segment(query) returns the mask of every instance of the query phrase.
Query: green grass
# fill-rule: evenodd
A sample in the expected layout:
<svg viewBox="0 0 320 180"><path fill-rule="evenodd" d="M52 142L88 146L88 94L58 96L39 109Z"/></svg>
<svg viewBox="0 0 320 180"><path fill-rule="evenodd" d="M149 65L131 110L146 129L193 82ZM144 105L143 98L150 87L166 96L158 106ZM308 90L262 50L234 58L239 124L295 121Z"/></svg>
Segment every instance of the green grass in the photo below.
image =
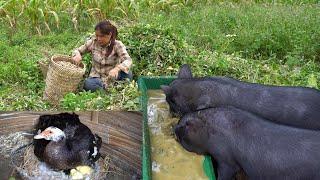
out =
<svg viewBox="0 0 320 180"><path fill-rule="evenodd" d="M119 25L119 38L127 47L129 53L134 61L133 71L135 81L139 75L157 76L162 75L175 75L181 64L190 63L196 76L205 76L220 75L234 77L241 80L266 84L305 86L319 88L320 72L319 64L320 58L320 9L318 1L276 1L271 4L269 0L259 1L201 1L149 1L145 0L140 2L118 1L108 1L111 5L107 7L100 6L103 1L96 1L92 4L85 2L73 14L65 10L69 7L75 7L75 3L54 3L49 0L47 9L39 0L32 3L39 3L45 14L33 22L32 17L27 17L27 11L21 14L21 18L16 18L16 24L12 28L5 15L9 13L13 17L18 17L17 12L21 5L15 7L3 6L4 1L0 1L0 72L0 110L102 110L119 109L138 110L138 90L135 82L114 84L107 92L83 92L67 94L57 107L53 107L42 99L45 83L36 62L54 54L71 54L72 50L82 44L93 30L95 24L101 17L111 17ZM88 17L89 10L99 6L106 14L93 14ZM39 14L34 5L30 7L29 13ZM72 21L73 15L78 18L77 29ZM90 63L91 57L88 55L83 58L85 63ZM57 12L59 23L55 17L50 11Z"/></svg>
<svg viewBox="0 0 320 180"><path fill-rule="evenodd" d="M320 17L320 8L319 4L306 4L300 5L253 3L214 3L209 6L203 6L187 7L177 11L169 13L162 13L146 14L141 18L143 22L153 24L157 26L166 26L184 38L195 46L213 51L220 51L228 53L240 52L240 55L245 58L252 58L256 59L273 57L274 56L279 59L287 59L288 56L297 56L308 59L320 61Z"/></svg>

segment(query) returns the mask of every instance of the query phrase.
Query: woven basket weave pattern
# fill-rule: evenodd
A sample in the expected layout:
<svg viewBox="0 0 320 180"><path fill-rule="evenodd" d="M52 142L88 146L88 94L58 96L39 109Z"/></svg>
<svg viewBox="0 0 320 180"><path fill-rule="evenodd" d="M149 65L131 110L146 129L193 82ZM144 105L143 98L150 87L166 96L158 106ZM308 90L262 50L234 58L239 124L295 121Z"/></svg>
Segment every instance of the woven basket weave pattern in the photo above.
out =
<svg viewBox="0 0 320 180"><path fill-rule="evenodd" d="M40 69L42 73L44 78L46 78L47 73L48 69L48 61L43 60L39 60L41 61L38 61L38 64Z"/></svg>
<svg viewBox="0 0 320 180"><path fill-rule="evenodd" d="M46 85L44 94L44 98L48 100L53 104L56 105L58 104L60 99L66 94L70 92L75 92L77 89L78 85L83 78L86 69L84 64L80 64L79 68L69 68L58 63L56 62L60 61L64 61L72 63L72 59L68 56L60 55L56 55L51 58L46 78Z"/></svg>

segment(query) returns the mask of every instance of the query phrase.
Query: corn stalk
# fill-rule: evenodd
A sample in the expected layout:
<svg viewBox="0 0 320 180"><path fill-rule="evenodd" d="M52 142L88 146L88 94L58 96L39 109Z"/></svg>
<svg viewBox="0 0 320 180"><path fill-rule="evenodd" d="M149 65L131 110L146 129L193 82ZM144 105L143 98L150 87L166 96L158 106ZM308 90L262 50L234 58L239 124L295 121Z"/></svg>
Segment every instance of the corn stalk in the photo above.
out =
<svg viewBox="0 0 320 180"><path fill-rule="evenodd" d="M11 28L15 28L16 24L26 25L35 30L40 35L47 31L49 32L55 29L60 29L61 24L68 25L70 24L66 22L71 22L74 29L78 31L81 22L92 24L104 19L112 17L115 18L136 18L140 15L138 13L147 9L151 10L156 9L167 9L169 10L173 8L193 4L198 1L194 0L139 0L141 1L133 0L0 0L0 19L3 21L8 23Z"/></svg>

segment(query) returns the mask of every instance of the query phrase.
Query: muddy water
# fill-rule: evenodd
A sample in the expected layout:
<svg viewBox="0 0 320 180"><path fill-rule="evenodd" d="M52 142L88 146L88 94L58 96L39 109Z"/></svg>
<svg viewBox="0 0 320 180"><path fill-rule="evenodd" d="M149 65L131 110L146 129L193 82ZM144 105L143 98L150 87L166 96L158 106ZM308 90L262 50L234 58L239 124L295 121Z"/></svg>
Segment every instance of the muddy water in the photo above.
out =
<svg viewBox="0 0 320 180"><path fill-rule="evenodd" d="M204 156L200 156L189 152L183 149L181 145L174 139L174 135L172 130L172 126L178 122L178 118L171 118L169 114L169 109L168 105L165 100L165 96L161 90L149 90L148 93L149 98L148 103L148 123L150 131L152 166L152 178L156 180L169 179L194 180L208 179L205 174L202 167Z"/></svg>

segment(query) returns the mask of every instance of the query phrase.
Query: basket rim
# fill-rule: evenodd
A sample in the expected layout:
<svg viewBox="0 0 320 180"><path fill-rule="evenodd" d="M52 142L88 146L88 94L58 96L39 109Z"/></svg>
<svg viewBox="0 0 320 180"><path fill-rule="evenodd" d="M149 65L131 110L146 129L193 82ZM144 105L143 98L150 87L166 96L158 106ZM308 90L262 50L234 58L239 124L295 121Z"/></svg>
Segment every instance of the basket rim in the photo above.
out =
<svg viewBox="0 0 320 180"><path fill-rule="evenodd" d="M71 61L71 56L59 54L57 54L53 55L50 59L50 62L56 66L61 66L57 64L56 61L66 61L71 63L74 64L72 60ZM80 68L81 68L82 71L85 71L86 69L86 67L84 63L82 62L81 61L79 65L76 65ZM56 58L63 58L63 60L59 60Z"/></svg>

